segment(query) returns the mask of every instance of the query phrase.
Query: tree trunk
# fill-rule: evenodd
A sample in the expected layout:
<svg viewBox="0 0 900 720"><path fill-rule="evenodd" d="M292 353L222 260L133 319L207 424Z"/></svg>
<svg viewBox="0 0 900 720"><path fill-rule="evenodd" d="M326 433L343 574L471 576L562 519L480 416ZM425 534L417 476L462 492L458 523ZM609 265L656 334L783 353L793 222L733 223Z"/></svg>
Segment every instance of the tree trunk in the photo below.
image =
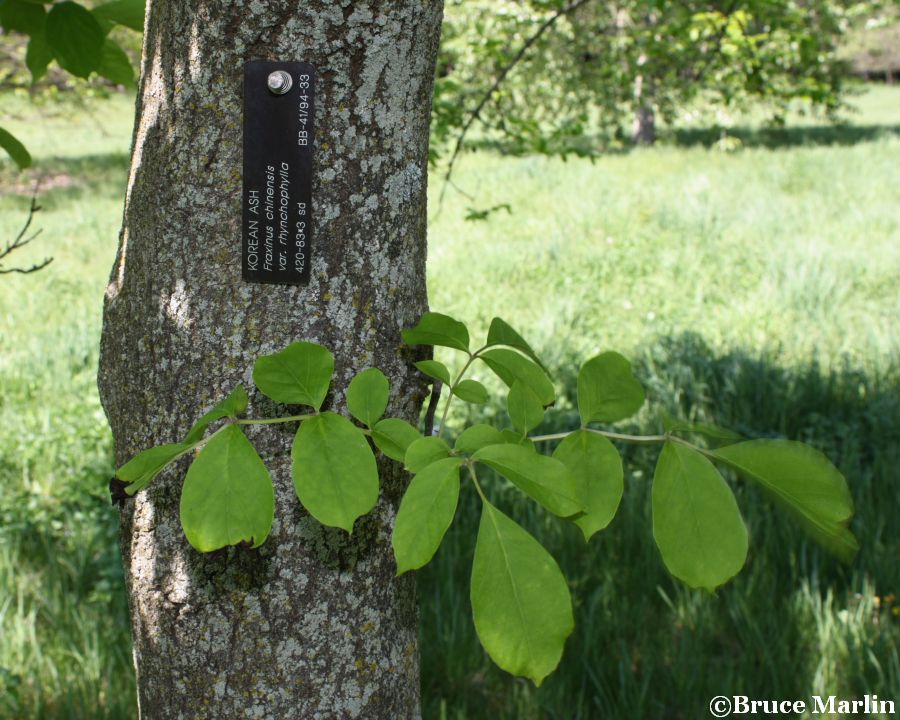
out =
<svg viewBox="0 0 900 720"><path fill-rule="evenodd" d="M113 432L117 465L148 446L180 440L194 419L241 381L250 389L253 360L301 338L327 345L337 357L330 407L342 411L344 390L353 373L370 365L382 368L393 383L389 413L415 421L423 392L398 352L401 328L410 326L425 309L426 180L431 88L442 14L442 0L288 1L226 0L150 0L148 10L131 170L118 256L107 288L99 385ZM381 461L383 494L374 512L358 522L353 535L323 527L301 509L289 476L290 431L256 426L248 435L271 470L276 490L276 518L270 538L261 549L232 548L204 556L189 547L179 526L178 503L186 464L164 474L121 509L121 545L130 602L141 718L397 719L419 717L417 625L413 580L396 577L389 536L403 478L397 464ZM314 225L312 276L309 286L252 285L241 281L242 78L244 62L251 59L303 60L318 67L313 178ZM251 413L274 414L279 408L251 391Z"/></svg>
<svg viewBox="0 0 900 720"><path fill-rule="evenodd" d="M633 94L635 111L632 129L632 140L634 144L649 146L653 145L656 140L655 113L653 105L654 85L653 81L645 76L640 71L635 78L633 88ZM638 60L638 67L646 65L647 58L643 53Z"/></svg>
<svg viewBox="0 0 900 720"><path fill-rule="evenodd" d="M632 131L632 140L634 144L648 146L652 146L656 140L655 113L652 105L646 104L640 106L636 109Z"/></svg>

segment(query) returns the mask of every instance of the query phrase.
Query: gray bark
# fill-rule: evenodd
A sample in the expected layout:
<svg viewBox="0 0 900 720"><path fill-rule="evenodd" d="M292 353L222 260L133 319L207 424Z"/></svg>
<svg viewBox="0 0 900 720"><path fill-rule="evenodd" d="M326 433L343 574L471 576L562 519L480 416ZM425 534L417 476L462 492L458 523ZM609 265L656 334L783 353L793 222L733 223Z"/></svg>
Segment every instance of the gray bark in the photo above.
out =
<svg viewBox="0 0 900 720"><path fill-rule="evenodd" d="M632 140L634 144L650 146L654 144L656 140L655 111L653 105L653 99L655 84L652 79L644 77L643 73L639 73L635 78L633 89L633 94L635 110L632 128ZM646 56L642 54L638 60L638 67L643 66L647 60Z"/></svg>
<svg viewBox="0 0 900 720"><path fill-rule="evenodd" d="M148 11L131 170L119 250L106 295L99 385L114 436L117 465L148 446L179 440L196 417L241 381L249 388L253 360L300 338L322 343L336 354L336 377L329 404L340 412L345 387L355 371L374 365L384 370L392 382L391 415L415 420L423 394L398 351L401 332L425 310L426 161L432 80L442 13L442 0L151 0ZM359 521L352 536L320 526L301 509L289 478L290 427L269 425L248 434L274 476L277 508L273 532L262 549L233 548L205 556L191 549L179 528L178 503L186 464L168 472L121 509L121 545L130 602L142 719L317 718L413 718L419 716L419 681L414 584L407 576L397 580L389 540L403 478L396 464L381 460L383 494L373 514ZM313 279L307 288L245 284L240 279L242 66L247 59L304 60L318 67L314 185ZM251 413L272 415L280 409L251 391Z"/></svg>
<svg viewBox="0 0 900 720"><path fill-rule="evenodd" d="M635 112L634 121L632 131L632 140L635 144L649 146L654 144L656 140L655 113L653 107L648 104L639 106Z"/></svg>

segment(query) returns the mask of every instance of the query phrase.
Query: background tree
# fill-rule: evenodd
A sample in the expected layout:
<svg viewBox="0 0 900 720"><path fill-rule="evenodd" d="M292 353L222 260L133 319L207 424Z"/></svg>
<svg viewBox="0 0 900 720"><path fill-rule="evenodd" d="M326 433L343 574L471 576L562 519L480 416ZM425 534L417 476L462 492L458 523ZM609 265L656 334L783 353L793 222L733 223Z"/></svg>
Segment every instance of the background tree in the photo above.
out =
<svg viewBox="0 0 900 720"><path fill-rule="evenodd" d="M395 415L415 419L421 398L407 362L396 353L402 327L410 326L425 309L425 211L429 105L442 9L441 1L275 3L157 0L149 2L131 169L118 256L107 291L100 373L101 396L113 430L118 465L144 447L181 438L201 408L215 404L235 382L248 379L255 358L300 337L328 345L336 355L336 380L329 406L341 409L345 385L353 373L373 364L385 370L393 386L390 408ZM416 611L412 580L396 578L389 533L400 483L396 465L381 467L384 498L349 538L343 531L325 529L286 499L294 494L289 475L289 433L249 435L274 474L278 509L272 534L261 551L238 547L208 558L190 550L177 522L180 479L175 473L122 507L122 551L130 597L141 712L147 718L205 717L416 718L419 704ZM303 59L319 68L313 191L316 209L311 283L305 287L245 284L240 277L240 214L242 67L248 58ZM250 405L261 407L266 400L256 394Z"/></svg>
<svg viewBox="0 0 900 720"><path fill-rule="evenodd" d="M766 107L774 118L782 118L790 102L801 100L831 113L841 107L847 68L838 51L840 40L855 21L880 4L823 0L784 2L724 0L712 2L637 0L604 3L597 0L455 0L448 5L435 97L434 139L437 147L464 127L468 112L476 107L485 137L502 139L509 147L522 152L593 152L620 141L655 142L657 119L669 122L696 99L713 108ZM492 92L493 81L504 78Z"/></svg>

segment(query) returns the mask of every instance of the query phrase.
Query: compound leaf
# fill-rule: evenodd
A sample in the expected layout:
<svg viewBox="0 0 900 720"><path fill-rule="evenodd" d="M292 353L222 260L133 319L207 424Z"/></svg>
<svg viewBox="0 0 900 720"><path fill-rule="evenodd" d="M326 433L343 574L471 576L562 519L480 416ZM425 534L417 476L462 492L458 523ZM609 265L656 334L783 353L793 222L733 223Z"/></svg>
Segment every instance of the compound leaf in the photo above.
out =
<svg viewBox="0 0 900 720"><path fill-rule="evenodd" d="M318 344L302 341L298 341L289 345L281 351L271 355L261 356L254 365L253 378L259 390L272 399L279 403L306 405L319 410L326 397L334 369L334 358L331 352Z"/></svg>
<svg viewBox="0 0 900 720"><path fill-rule="evenodd" d="M544 409L537 395L526 385L522 381L517 379L513 383L508 395L508 413L513 427L523 435L540 424L544 417Z"/></svg>
<svg viewBox="0 0 900 720"><path fill-rule="evenodd" d="M484 404L488 402L489 398L487 390L480 382L470 379L465 379L458 383L453 389L453 394L465 402L476 404Z"/></svg>
<svg viewBox="0 0 900 720"><path fill-rule="evenodd" d="M744 477L758 484L780 504L788 509L798 520L811 537L836 556L849 562L859 549L858 543L847 527L853 512L853 501L845 479L836 467L820 452L802 443L784 440L753 440L714 450L715 457L731 467Z"/></svg>
<svg viewBox="0 0 900 720"><path fill-rule="evenodd" d="M97 68L97 73L115 83L129 87L134 87L134 69L129 58L118 44L107 37L102 48L101 62Z"/></svg>
<svg viewBox="0 0 900 720"><path fill-rule="evenodd" d="M443 439L433 436L419 438L410 444L405 454L404 463L407 470L414 473L420 472L429 465L450 455L450 447Z"/></svg>
<svg viewBox="0 0 900 720"><path fill-rule="evenodd" d="M475 424L465 429L457 438L455 445L455 449L461 452L470 454L488 445L499 444L504 442L501 432L492 426L482 423Z"/></svg>
<svg viewBox="0 0 900 720"><path fill-rule="evenodd" d="M585 504L585 514L573 520L582 531L586 541L609 524L615 515L623 494L623 466L618 451L608 439L586 430L579 430L566 437L556 448L552 456L565 465L575 480L579 496Z"/></svg>
<svg viewBox="0 0 900 720"><path fill-rule="evenodd" d="M203 449L192 464L185 479L180 502L180 519L187 539L194 548L202 552L208 552L231 545L246 543L253 547L262 545L271 530L274 517L274 490L268 471L253 446L238 426L229 425L216 434Z"/></svg>
<svg viewBox="0 0 900 720"><path fill-rule="evenodd" d="M539 365L515 351L504 348L496 348L480 353L479 357L509 388L518 379L533 391L544 407L551 405L555 400L555 391L551 382L544 371Z"/></svg>
<svg viewBox="0 0 900 720"><path fill-rule="evenodd" d="M545 369L542 363L530 345L526 342L522 336L507 323L499 317L495 317L492 321L488 333L486 346L492 346L501 345L511 347L523 353L530 358L543 369Z"/></svg>
<svg viewBox="0 0 900 720"><path fill-rule="evenodd" d="M342 528L350 533L357 518L371 511L378 499L378 469L365 435L346 418L331 412L325 412L303 421L291 447L291 473L294 479L294 488L300 501L313 517L324 525Z"/></svg>
<svg viewBox="0 0 900 720"><path fill-rule="evenodd" d="M506 478L551 512L562 517L570 517L584 511L585 507L578 493L575 480L564 465L556 459L539 454L532 448L523 445L501 444L483 447L472 456L474 460L487 465Z"/></svg>
<svg viewBox="0 0 900 720"><path fill-rule="evenodd" d="M26 66L32 74L32 82L36 82L46 75L48 66L53 59L53 53L47 42L46 35L44 29L31 35L27 46L25 60Z"/></svg>
<svg viewBox="0 0 900 720"><path fill-rule="evenodd" d="M382 417L387 407L390 393L390 383L382 371L376 368L370 368L357 374L351 382L347 390L347 406L350 413L366 426L371 427Z"/></svg>
<svg viewBox="0 0 900 720"><path fill-rule="evenodd" d="M606 352L587 361L580 370L577 381L578 406L583 425L593 422L611 423L631 416L641 407L645 398L644 389L632 373L630 362L620 354L613 352Z"/></svg>
<svg viewBox="0 0 900 720"><path fill-rule="evenodd" d="M432 312L426 312L420 319L418 323L414 328L402 331L403 342L408 345L434 345L448 347L466 352L469 350L469 334L465 325L449 316Z"/></svg>
<svg viewBox="0 0 900 720"><path fill-rule="evenodd" d="M23 144L14 136L2 127L0 127L0 145L10 156L19 168L22 169L29 167L32 163L32 159L29 153Z"/></svg>
<svg viewBox="0 0 900 720"><path fill-rule="evenodd" d="M100 66L105 38L105 33L97 20L89 11L79 4L72 2L61 2L53 5L47 16L45 29L47 42L60 66L77 77L86 78Z"/></svg>
<svg viewBox="0 0 900 720"><path fill-rule="evenodd" d="M102 21L122 25L138 32L142 32L144 28L145 0L112 0L114 1L100 5L93 9L93 15Z"/></svg>
<svg viewBox="0 0 900 720"><path fill-rule="evenodd" d="M422 567L429 562L437 550L447 529L451 524L456 511L460 486L459 469L463 459L446 457L430 464L414 476L401 502L397 515L392 538L392 543L397 563L397 574Z"/></svg>
<svg viewBox="0 0 900 720"><path fill-rule="evenodd" d="M748 545L747 532L732 491L710 461L697 451L679 444L667 442L662 449L653 478L652 495L653 534L666 566L671 573L691 587L712 591L738 573L745 563Z"/></svg>
<svg viewBox="0 0 900 720"><path fill-rule="evenodd" d="M436 379L449 386L451 382L449 370L443 363L433 360L423 360L415 363L415 367L429 377Z"/></svg>
<svg viewBox="0 0 900 720"><path fill-rule="evenodd" d="M528 677L538 686L558 665L566 639L574 628L571 599L566 581L558 565L542 545L523 529L485 500L473 560L471 584L471 602L476 630L482 644L489 655L498 666L514 675Z"/></svg>
<svg viewBox="0 0 900 720"><path fill-rule="evenodd" d="M14 31L32 36L43 31L46 19L46 11L42 5L24 0L6 0L0 4L0 24L6 33Z"/></svg>
<svg viewBox="0 0 900 720"><path fill-rule="evenodd" d="M116 471L116 477L129 484L125 489L126 494L133 495L145 487L167 466L191 449L191 445L187 443L172 443L150 448L139 453Z"/></svg>
<svg viewBox="0 0 900 720"><path fill-rule="evenodd" d="M379 420L372 429L372 439L379 450L389 457L400 462L404 462L407 450L411 444L422 436L414 427L404 420L393 418Z"/></svg>

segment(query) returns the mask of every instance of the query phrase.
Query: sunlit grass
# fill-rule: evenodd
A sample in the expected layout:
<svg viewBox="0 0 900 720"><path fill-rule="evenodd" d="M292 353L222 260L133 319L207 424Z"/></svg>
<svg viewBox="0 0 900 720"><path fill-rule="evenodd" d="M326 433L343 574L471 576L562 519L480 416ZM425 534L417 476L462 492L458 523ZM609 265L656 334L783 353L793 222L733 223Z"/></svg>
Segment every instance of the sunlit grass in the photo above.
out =
<svg viewBox="0 0 900 720"><path fill-rule="evenodd" d="M900 378L897 365L900 258L900 144L894 132L878 132L824 145L817 136L793 135L780 147L748 140L734 153L691 143L605 157L594 163L474 154L464 157L455 182L479 198L473 202L451 191L430 229L429 276L432 308L464 318L478 334L497 313L523 331L554 369L563 398L547 427L567 426L577 361L601 349L615 348L632 357L651 400L633 428L654 429L659 408L736 427L743 432L795 436L824 449L848 476L859 512L853 526L864 547L855 565L844 569L810 546L796 529L751 490L735 486L751 533L751 556L745 573L714 597L687 590L666 575L650 538L648 481L654 457L647 451L626 450L626 499L611 528L585 547L578 533L528 506L501 486L491 488L499 502L545 539L572 583L579 624L560 669L539 691L492 668L478 645L468 614L468 575L477 510L470 496L433 567L421 574L423 701L427 718L703 718L711 695L737 693L760 697L803 697L811 693L900 697L897 603L889 598L900 594L897 473L900 432ZM93 116L3 100L14 118L2 121L32 146L37 166L24 178L0 163L0 237L9 238L24 220L32 180L42 178L40 236L18 263L54 255L54 264L35 276L0 276L0 665L0 718L132 718L135 712L125 598L115 541L115 511L108 506L104 487L111 471L110 440L95 389L101 302L120 224L132 109L127 97L92 106ZM857 126L900 123L900 90L883 88L866 98ZM479 223L464 222L466 207L488 208L503 202L512 206Z"/></svg>

